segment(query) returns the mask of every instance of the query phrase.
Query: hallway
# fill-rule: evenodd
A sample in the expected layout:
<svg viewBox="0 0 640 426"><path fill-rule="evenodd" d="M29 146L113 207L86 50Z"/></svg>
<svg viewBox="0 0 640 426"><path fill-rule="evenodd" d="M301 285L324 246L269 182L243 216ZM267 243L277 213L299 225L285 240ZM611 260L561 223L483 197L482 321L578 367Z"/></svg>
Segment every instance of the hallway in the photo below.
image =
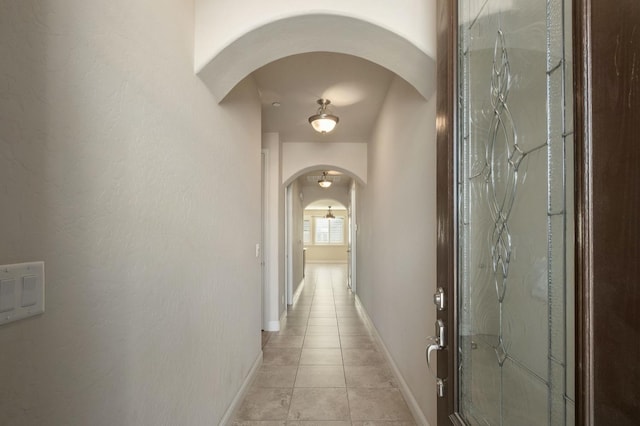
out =
<svg viewBox="0 0 640 426"><path fill-rule="evenodd" d="M263 350L264 356L263 364L237 414L234 425L321 425L414 425L413 417L404 400L388 363L354 297L346 285L347 266L338 264L313 264L307 266L305 283L296 301L290 308L279 332L270 336Z"/></svg>

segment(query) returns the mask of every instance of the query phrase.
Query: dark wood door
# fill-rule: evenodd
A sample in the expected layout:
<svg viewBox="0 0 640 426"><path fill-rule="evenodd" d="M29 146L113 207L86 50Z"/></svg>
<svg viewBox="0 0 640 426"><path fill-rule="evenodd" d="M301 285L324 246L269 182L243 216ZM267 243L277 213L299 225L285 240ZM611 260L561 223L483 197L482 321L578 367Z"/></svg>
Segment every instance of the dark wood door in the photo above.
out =
<svg viewBox="0 0 640 426"><path fill-rule="evenodd" d="M453 343L456 339L455 280L455 183L454 132L456 128L456 100L457 95L456 84L457 26L457 0L438 0L437 5L437 124L437 218L438 223L437 234L437 283L444 288L448 302L443 310L438 312L438 318L446 324L446 340ZM457 377L454 365L452 345L449 345L438 353L437 376L445 379L444 397L438 397L437 408L438 426L451 424L449 418L457 406L456 385Z"/></svg>
<svg viewBox="0 0 640 426"><path fill-rule="evenodd" d="M637 215L640 210L640 1L574 0L573 5L573 36L575 127L576 325L576 425L640 425L640 220ZM456 72L457 0L438 0L438 108L437 112L438 150L438 285L445 287L450 303L437 315L447 323L447 342L456 342L455 277L455 226L454 131L456 127ZM450 345L438 355L438 376L446 378L445 397L438 399L438 425L456 424L450 416L457 408L456 370L454 361L455 347Z"/></svg>
<svg viewBox="0 0 640 426"><path fill-rule="evenodd" d="M640 208L640 3L636 0L584 0L576 2L574 21L576 30L576 124L578 156L577 161L577 186L578 230L576 251L578 255L579 333L579 363L578 388L581 393L578 415L578 424L615 425L640 425L640 219L638 215Z"/></svg>
<svg viewBox="0 0 640 426"><path fill-rule="evenodd" d="M439 343L439 377L446 378L446 395L441 397L442 415L456 414L473 424L573 424L574 402L573 386L568 386L566 377L573 374L573 345L565 342L572 334L572 300L566 287L573 284L573 274L566 274L566 259L573 259L572 214L573 186L567 187L565 176L573 177L572 152L571 114L564 107L572 104L572 93L565 82L571 75L571 60L565 61L565 22L562 18L566 4L559 0L512 4L494 0L441 2L440 15L440 66L441 112L438 116L439 146L442 157L439 186L439 281L448 285L446 310L441 311L440 319L449 333L446 344Z"/></svg>

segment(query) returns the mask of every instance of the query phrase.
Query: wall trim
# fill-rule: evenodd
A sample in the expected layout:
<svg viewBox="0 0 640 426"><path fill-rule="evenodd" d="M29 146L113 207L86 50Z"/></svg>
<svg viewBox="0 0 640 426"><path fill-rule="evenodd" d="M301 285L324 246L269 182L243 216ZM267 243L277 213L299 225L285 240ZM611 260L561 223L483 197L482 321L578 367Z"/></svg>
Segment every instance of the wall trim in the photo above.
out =
<svg viewBox="0 0 640 426"><path fill-rule="evenodd" d="M280 331L280 320L276 320L276 321L268 321L266 327L264 331L275 332Z"/></svg>
<svg viewBox="0 0 640 426"><path fill-rule="evenodd" d="M391 367L393 373L400 386L399 385L400 390L406 401L414 417L414 419L419 425L430 426L430 425L420 407L411 390L402 375L383 340L368 314L367 310L361 302L357 293L355 296L356 304L361 308L361 312L368 323L375 337L383 351L385 356Z"/></svg>
<svg viewBox="0 0 640 426"><path fill-rule="evenodd" d="M236 413L255 378L263 362L263 353L261 349L249 372L238 392L232 401L229 407L222 418L219 424L221 426L230 426L235 417Z"/></svg>
<svg viewBox="0 0 640 426"><path fill-rule="evenodd" d="M303 277L298 284L295 293L293 294L292 303L293 304L295 304L299 298L302 290L306 282L305 283L305 278Z"/></svg>
<svg viewBox="0 0 640 426"><path fill-rule="evenodd" d="M270 171L270 150L267 148L261 148L262 163L261 178L261 195L262 199L261 212L262 227L261 234L261 290L261 307L262 311L261 324L262 328L267 329L270 309L269 297L270 297L271 268L270 263L272 252L270 245L270 232L271 220L269 207L270 207L269 175Z"/></svg>
<svg viewBox="0 0 640 426"><path fill-rule="evenodd" d="M309 264L346 264L348 263L347 259L343 260L307 260L306 263Z"/></svg>

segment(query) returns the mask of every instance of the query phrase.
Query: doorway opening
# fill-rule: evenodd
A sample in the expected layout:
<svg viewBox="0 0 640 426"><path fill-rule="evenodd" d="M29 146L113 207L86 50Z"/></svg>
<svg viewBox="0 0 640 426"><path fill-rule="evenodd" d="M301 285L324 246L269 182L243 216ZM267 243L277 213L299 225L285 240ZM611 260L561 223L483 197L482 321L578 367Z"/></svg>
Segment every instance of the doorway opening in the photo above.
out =
<svg viewBox="0 0 640 426"><path fill-rule="evenodd" d="M310 264L346 264L347 272L345 285L355 294L356 258L356 242L357 222L356 218L357 184L354 178L340 171L319 169L309 171L299 176L286 187L285 206L285 273L287 305L292 305L304 284L306 266ZM330 187L324 189L317 184L325 172L332 183Z"/></svg>

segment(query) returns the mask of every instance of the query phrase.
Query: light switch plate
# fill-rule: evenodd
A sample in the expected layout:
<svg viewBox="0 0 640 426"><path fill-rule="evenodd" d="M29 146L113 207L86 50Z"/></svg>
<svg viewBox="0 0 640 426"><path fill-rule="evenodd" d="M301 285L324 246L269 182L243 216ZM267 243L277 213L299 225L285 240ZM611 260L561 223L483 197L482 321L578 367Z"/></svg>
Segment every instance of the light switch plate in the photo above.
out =
<svg viewBox="0 0 640 426"><path fill-rule="evenodd" d="M31 262L18 264L0 266L0 325L6 324L11 322L43 313L44 309L45 294L44 287L44 262Z"/></svg>

